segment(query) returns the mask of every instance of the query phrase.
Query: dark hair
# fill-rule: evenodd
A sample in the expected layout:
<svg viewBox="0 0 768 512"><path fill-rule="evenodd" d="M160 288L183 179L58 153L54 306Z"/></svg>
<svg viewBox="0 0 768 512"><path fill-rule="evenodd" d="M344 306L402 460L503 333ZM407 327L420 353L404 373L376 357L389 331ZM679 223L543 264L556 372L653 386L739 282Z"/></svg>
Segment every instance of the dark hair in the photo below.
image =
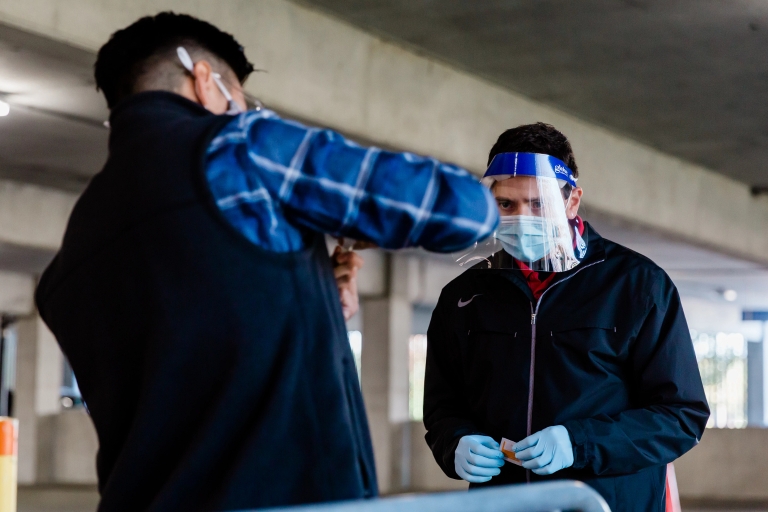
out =
<svg viewBox="0 0 768 512"><path fill-rule="evenodd" d="M578 178L578 170L570 143L565 136L551 125L540 122L532 124L523 125L507 130L501 134L490 151L488 161L489 166L495 154L511 152L525 152L546 154L562 160L572 171L574 178Z"/></svg>
<svg viewBox="0 0 768 512"><path fill-rule="evenodd" d="M175 54L176 47L183 45L191 52L192 47L206 51L218 58L229 66L241 84L254 69L252 64L247 60L242 47L231 34L222 31L211 24L188 15L163 12L153 16L143 17L127 27L112 34L110 40L99 50L94 69L97 88L105 95L110 109L123 98L134 93L138 80L148 72L159 56Z"/></svg>

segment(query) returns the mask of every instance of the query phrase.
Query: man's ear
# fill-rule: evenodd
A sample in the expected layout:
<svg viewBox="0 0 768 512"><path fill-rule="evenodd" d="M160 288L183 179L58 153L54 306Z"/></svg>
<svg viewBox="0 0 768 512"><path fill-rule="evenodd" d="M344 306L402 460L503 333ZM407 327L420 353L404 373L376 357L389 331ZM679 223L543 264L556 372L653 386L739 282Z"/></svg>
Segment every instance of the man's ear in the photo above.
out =
<svg viewBox="0 0 768 512"><path fill-rule="evenodd" d="M578 211L583 193L583 189L581 187L577 187L572 190L570 196L566 204L566 214L568 219L571 220L575 219L578 214Z"/></svg>
<svg viewBox="0 0 768 512"><path fill-rule="evenodd" d="M200 104L208 110L216 114L222 114L226 112L228 108L228 102L221 92L218 88L213 77L214 72L209 62L205 60L201 60L195 63L192 73L194 77L194 92Z"/></svg>

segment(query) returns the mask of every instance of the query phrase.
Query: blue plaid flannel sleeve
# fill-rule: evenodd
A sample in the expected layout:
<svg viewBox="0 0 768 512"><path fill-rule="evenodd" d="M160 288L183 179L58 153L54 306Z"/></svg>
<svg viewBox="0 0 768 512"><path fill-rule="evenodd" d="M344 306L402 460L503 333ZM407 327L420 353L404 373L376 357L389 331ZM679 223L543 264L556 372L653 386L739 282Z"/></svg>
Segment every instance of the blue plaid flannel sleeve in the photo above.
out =
<svg viewBox="0 0 768 512"><path fill-rule="evenodd" d="M306 127L298 123L281 119L270 110L246 112L234 118L211 142L206 155L206 177L217 205L228 221L257 246L277 252L297 251L303 248L303 235L309 230L371 242L388 249L420 246L430 251L447 252L461 249L491 234L498 223L497 207L489 191L463 169L426 157L362 147L329 130Z"/></svg>

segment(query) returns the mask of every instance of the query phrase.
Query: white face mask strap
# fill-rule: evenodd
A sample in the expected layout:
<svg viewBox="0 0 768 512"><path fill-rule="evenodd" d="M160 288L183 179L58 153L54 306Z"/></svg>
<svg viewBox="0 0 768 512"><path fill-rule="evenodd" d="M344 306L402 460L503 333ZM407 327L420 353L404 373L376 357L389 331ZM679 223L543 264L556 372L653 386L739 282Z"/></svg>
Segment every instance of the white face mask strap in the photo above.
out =
<svg viewBox="0 0 768 512"><path fill-rule="evenodd" d="M189 54L185 48L180 45L177 49L177 54L184 68L192 74L194 69L194 64Z"/></svg>
<svg viewBox="0 0 768 512"><path fill-rule="evenodd" d="M228 113L239 113L243 111L239 104L235 102L231 94L224 84L220 74L213 71L212 76L219 90L228 102ZM188 52L184 47L180 46L177 49L177 54L183 66L188 72L193 73L194 68L194 64L191 57Z"/></svg>
<svg viewBox="0 0 768 512"><path fill-rule="evenodd" d="M221 75L219 73L213 72L212 75L215 82L220 91L229 102L234 102L233 98L228 90L223 83L221 79Z"/></svg>

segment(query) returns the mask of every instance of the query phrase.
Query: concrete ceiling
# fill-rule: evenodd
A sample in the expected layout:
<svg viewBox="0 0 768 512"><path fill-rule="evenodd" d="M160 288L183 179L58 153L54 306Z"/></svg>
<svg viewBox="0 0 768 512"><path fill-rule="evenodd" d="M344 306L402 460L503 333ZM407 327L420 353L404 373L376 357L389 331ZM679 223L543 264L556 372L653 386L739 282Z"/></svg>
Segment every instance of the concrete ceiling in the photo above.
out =
<svg viewBox="0 0 768 512"><path fill-rule="evenodd" d="M12 105L10 115L0 118L0 177L48 186L76 192L81 191L91 176L98 172L106 159L108 130L102 125L108 116L105 102L96 90L92 74L92 67L95 57L92 53L65 45L0 24L0 99Z"/></svg>
<svg viewBox="0 0 768 512"><path fill-rule="evenodd" d="M11 103L11 115L0 118L0 177L79 192L106 160L108 131L102 125L108 114L104 100L95 89L92 76L93 54L0 24L0 99ZM572 41L575 32L549 31L570 44L567 58L558 57L555 46L537 48L537 43L549 39L533 33L533 26L568 25L553 14L552 2L541 0L537 3L487 2L465 2L474 9L462 11L462 2L442 1L440 12L433 12L435 3L422 0L376 2L372 0L349 1L347 14L372 16L374 21L382 23L398 12L403 13L401 23L394 27L424 46L432 44L439 48L462 48L447 53L464 58L471 63L474 51L479 65L487 52L485 76L492 70L533 88L525 94L550 103L568 100L599 113L610 108L621 110L627 98L612 90L610 81L602 83L600 77L612 75L609 71L597 69L598 77L581 76L578 88L559 85L561 79L547 79L545 75L574 77L596 57L580 58L588 43ZM723 304L722 290L733 289L739 293L736 304L745 307L768 307L768 268L702 249L596 215L588 215L589 219L603 235L647 255L668 271L684 294ZM31 252L9 244L0 244L0 269L37 274L53 257L50 251ZM502 57L482 45L500 42L505 31L529 34L516 36L527 43ZM604 19L613 10L623 15L630 9L638 9L638 18L648 11L623 4L598 12L592 0L579 2L594 17ZM663 84L638 84L620 92L635 99L662 93ZM635 107L635 111L648 111L636 121L666 116L673 119L669 102L665 108L654 109ZM496 29L483 28L488 19L497 17L506 12L506 22L496 24ZM610 49L604 34L589 34L589 39L602 41L600 48L607 53ZM691 133L704 128L680 122L677 133ZM760 168L751 182L768 182L768 172ZM505 67L507 61L526 71L522 78ZM755 104L749 118L756 124L757 113L768 108ZM330 5L347 5L341 0L312 0ZM646 42L634 50L639 56L648 53ZM534 17L529 4L541 5L542 12ZM658 74L657 81L672 80L667 72ZM644 66L638 64L626 67L640 74ZM527 56L535 50L549 61ZM594 98L601 94L610 100L602 104ZM540 90L530 84L538 81L543 85ZM754 158L750 152L736 158ZM621 115L610 115L611 119L626 119ZM610 33L621 32L613 25ZM647 9L660 9L655 3ZM729 6L742 6L737 1Z"/></svg>
<svg viewBox="0 0 768 512"><path fill-rule="evenodd" d="M343 19L547 104L589 120L668 153L700 164L752 185L768 186L768 3L763 0L484 0L305 0L300 3L312 5Z"/></svg>

